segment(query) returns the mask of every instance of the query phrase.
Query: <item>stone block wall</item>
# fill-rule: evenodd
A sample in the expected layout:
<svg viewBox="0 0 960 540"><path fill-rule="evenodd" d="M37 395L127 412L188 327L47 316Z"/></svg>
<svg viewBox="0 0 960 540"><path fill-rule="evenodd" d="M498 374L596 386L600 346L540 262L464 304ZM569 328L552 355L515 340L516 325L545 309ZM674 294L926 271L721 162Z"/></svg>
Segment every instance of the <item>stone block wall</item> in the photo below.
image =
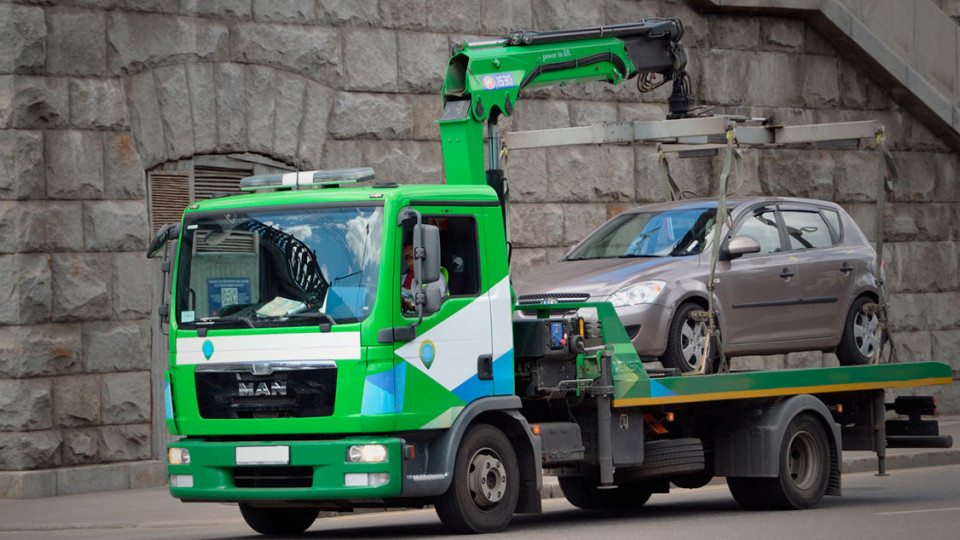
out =
<svg viewBox="0 0 960 540"><path fill-rule="evenodd" d="M815 31L799 20L761 16L703 15L684 0L457 0L449 3L420 0L60 0L0 1L0 216L0 397L0 496L24 497L139 486L164 479L154 438L162 425L150 384L163 374L150 355L162 355L151 317L160 273L141 256L149 235L145 170L195 155L251 153L303 168L374 167L380 179L411 183L441 183L444 174L439 139L440 87L450 47L456 42L504 35L508 30L569 28L673 15L683 19L695 96L717 112L774 117L788 124L871 119L882 120L904 177L885 219L894 320L904 360L936 358L960 367L960 188L957 155ZM610 146L517 151L508 160L513 196L514 272L519 275L560 258L567 249L611 216L638 203L664 199L650 147ZM842 202L873 237L873 151L800 149L747 152L741 192L821 197ZM615 87L593 84L526 92L504 129L523 130L664 117L668 88L640 96L630 83ZM710 196L719 178L720 158L673 159L672 168L683 189ZM741 360L744 366L829 365L833 357L817 353ZM960 413L959 392L947 393L943 409Z"/></svg>

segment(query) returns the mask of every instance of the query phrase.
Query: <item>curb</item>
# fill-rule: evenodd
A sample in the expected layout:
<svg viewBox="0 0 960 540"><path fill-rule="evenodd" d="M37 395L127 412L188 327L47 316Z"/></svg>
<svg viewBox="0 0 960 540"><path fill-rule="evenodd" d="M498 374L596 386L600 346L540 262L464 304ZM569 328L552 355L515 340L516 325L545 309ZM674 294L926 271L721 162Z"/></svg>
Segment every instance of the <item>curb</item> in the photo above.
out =
<svg viewBox="0 0 960 540"><path fill-rule="evenodd" d="M951 449L936 452L908 453L887 455L885 460L886 470L892 470L960 464L960 449ZM841 474L852 473L878 471L878 461L876 455L870 456L844 459L841 469Z"/></svg>

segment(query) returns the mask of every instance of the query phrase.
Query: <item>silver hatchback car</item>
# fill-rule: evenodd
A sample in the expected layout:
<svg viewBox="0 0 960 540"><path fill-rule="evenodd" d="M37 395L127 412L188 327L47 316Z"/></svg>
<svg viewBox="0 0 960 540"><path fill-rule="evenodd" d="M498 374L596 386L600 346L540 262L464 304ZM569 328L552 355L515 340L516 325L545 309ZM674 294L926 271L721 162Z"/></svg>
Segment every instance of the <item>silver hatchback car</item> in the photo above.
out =
<svg viewBox="0 0 960 540"><path fill-rule="evenodd" d="M850 216L834 203L808 199L761 197L728 200L731 229L725 227L715 279L715 307L726 356L762 355L813 350L834 351L842 365L869 363L880 343L876 315L862 309L865 304L878 302L875 274L876 253ZM646 361L660 360L665 367L691 372L700 362L708 324L691 317L691 312L706 309L712 242L718 204L716 200L687 200L643 206L618 214L573 248L561 261L541 269L515 285L519 305L558 301L611 301L640 357Z"/></svg>

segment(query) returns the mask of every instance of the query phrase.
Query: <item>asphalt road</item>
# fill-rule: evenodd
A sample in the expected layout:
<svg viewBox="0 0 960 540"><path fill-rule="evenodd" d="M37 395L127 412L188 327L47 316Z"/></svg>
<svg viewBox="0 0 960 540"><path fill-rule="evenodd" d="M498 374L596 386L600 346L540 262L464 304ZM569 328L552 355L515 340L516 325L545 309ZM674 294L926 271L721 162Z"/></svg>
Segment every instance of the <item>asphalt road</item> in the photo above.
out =
<svg viewBox="0 0 960 540"><path fill-rule="evenodd" d="M955 538L960 527L960 465L894 470L886 477L877 477L872 472L843 475L843 497L827 497L817 509L785 512L750 512L739 509L722 482L696 490L674 490L671 494L655 495L639 512L618 515L578 510L562 499L544 500L544 514L537 516L516 516L507 532L487 537L529 539L601 538L605 540L643 538L663 539L708 537L712 540L730 538L829 539L918 540L929 538ZM106 528L91 523L88 528L45 530L40 529L0 532L0 538L68 538L179 539L261 538L245 526L236 508L223 505L207 505L210 520L197 519L195 511L190 522L136 522L137 507L130 507L130 523L117 522ZM353 515L319 519L304 537L311 538L380 539L385 538L428 538L448 535L432 510ZM61 510L96 513L107 509L74 507ZM118 505L117 510L131 503L119 498L106 504Z"/></svg>

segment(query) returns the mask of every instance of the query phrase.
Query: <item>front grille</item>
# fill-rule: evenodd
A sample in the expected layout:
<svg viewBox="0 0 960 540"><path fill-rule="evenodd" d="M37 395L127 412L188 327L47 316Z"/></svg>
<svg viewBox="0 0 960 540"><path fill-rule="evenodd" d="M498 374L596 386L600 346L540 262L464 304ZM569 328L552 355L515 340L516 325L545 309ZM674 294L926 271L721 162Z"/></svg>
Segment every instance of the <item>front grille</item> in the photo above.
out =
<svg viewBox="0 0 960 540"><path fill-rule="evenodd" d="M313 468L305 466L291 467L244 466L234 468L234 482L236 487L241 488L310 488L313 484Z"/></svg>
<svg viewBox="0 0 960 540"><path fill-rule="evenodd" d="M321 417L333 415L336 390L337 370L335 366L305 369L301 368L288 370L278 368L265 375L253 374L252 370L243 367L213 366L204 370L205 366L197 369L195 375L198 407L202 419L247 419Z"/></svg>
<svg viewBox="0 0 960 540"><path fill-rule="evenodd" d="M581 293L546 293L544 294L537 294L523 295L518 297L517 304L521 306L525 305L549 303L573 303L586 302L589 298L589 294ZM549 311L549 316L574 314L575 310L558 309ZM537 316L538 311L531 309L529 310L521 310L521 313L527 316Z"/></svg>

